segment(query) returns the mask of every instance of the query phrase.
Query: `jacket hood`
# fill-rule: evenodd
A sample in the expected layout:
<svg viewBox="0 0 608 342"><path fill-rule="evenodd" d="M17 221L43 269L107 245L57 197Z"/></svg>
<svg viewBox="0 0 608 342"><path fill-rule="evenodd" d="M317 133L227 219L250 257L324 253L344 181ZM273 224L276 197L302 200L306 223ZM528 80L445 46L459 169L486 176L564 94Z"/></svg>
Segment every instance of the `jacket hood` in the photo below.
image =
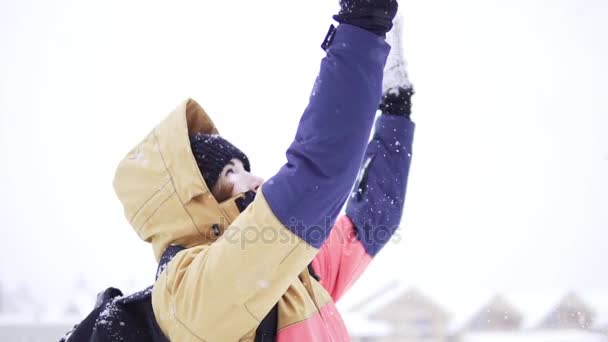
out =
<svg viewBox="0 0 608 342"><path fill-rule="evenodd" d="M200 105L191 98L181 104L148 134L146 138L131 150L119 164L114 177L114 189L124 208L126 218L141 239L152 244L157 262L168 245L180 245L187 248L214 242L240 213L235 201L238 197L219 203L215 199L201 174L191 150L189 136L196 133L219 134L215 124Z"/></svg>

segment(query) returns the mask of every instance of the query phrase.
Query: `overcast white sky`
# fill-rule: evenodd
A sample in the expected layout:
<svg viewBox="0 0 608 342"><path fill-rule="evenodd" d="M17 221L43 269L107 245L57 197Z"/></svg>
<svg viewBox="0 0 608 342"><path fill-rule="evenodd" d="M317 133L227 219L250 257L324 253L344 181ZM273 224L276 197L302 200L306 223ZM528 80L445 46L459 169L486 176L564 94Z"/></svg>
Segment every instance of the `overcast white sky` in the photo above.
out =
<svg viewBox="0 0 608 342"><path fill-rule="evenodd" d="M82 1L0 0L0 227L3 247L0 251L0 283L11 288L26 283L35 293L55 298L65 296L76 279L84 279L92 290L112 285L132 289L152 283L155 267L151 248L139 240L128 224L112 188L113 171L121 157L182 100L192 96L208 110L224 134L251 157L254 171L268 179L280 166L306 103L323 53L319 47L338 7L337 0L284 1ZM608 228L608 103L608 2L601 0L464 0L400 1L405 21L405 47L417 92L413 117L418 125L401 241L386 248L352 293L358 295L394 278L432 293L457 296L463 291L566 291L598 292L608 288L606 268Z"/></svg>

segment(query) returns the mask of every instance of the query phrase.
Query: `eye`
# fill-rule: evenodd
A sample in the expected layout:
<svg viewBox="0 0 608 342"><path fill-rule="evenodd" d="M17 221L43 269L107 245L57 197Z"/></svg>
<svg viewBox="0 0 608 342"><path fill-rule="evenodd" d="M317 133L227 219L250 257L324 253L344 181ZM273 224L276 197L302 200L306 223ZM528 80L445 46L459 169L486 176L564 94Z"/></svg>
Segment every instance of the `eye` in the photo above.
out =
<svg viewBox="0 0 608 342"><path fill-rule="evenodd" d="M227 176L232 173L234 173L234 170L232 169L228 169L227 171L226 169L225 176Z"/></svg>

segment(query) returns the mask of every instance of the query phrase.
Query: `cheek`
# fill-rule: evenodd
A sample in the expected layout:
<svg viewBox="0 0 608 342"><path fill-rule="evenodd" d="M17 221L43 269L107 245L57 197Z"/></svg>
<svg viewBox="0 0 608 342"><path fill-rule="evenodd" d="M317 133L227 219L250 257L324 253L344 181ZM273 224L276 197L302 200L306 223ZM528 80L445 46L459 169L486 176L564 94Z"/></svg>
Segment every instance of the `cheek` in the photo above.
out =
<svg viewBox="0 0 608 342"><path fill-rule="evenodd" d="M247 191L247 186L245 180L244 182L244 177L242 177L238 175L234 175L231 179L232 185L233 183L232 192L232 196L242 193Z"/></svg>

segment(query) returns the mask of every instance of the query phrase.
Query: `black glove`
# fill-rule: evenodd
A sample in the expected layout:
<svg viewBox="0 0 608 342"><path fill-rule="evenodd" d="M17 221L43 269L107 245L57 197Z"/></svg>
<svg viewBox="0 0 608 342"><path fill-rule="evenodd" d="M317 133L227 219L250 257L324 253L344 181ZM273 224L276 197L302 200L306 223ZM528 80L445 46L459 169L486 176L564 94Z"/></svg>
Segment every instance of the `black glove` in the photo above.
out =
<svg viewBox="0 0 608 342"><path fill-rule="evenodd" d="M333 18L340 23L349 24L365 29L383 37L392 27L392 22L397 12L398 7L397 0L340 0L341 9L338 15L334 15Z"/></svg>
<svg viewBox="0 0 608 342"><path fill-rule="evenodd" d="M412 87L408 88L399 87L395 90L391 90L383 94L379 107L382 113L388 115L395 115L409 117L411 113L411 96L415 93Z"/></svg>

